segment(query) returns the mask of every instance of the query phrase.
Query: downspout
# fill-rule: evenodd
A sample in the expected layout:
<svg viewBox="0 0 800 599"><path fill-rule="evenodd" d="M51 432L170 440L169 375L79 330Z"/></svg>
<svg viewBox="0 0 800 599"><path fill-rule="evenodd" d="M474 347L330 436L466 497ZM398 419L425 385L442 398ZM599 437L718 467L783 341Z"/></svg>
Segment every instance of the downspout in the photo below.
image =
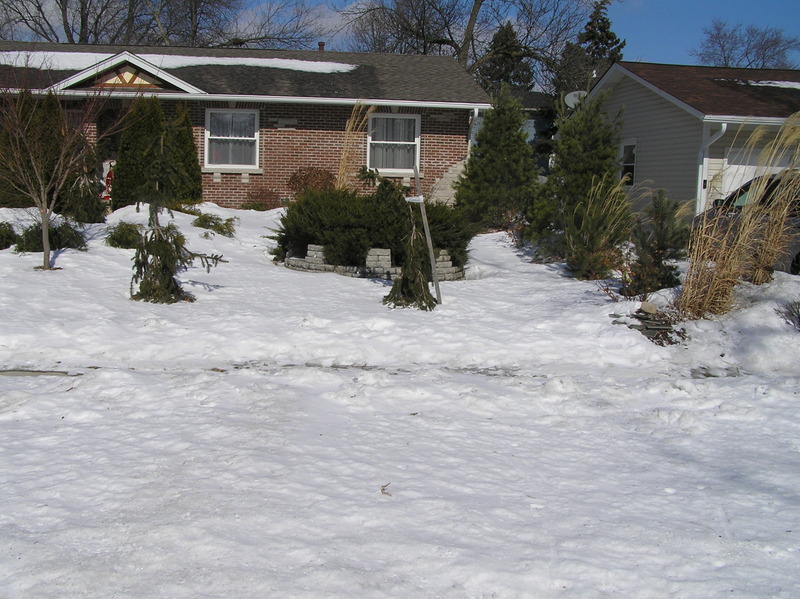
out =
<svg viewBox="0 0 800 599"><path fill-rule="evenodd" d="M704 184L707 180L707 163L708 151L711 146L716 142L726 133L728 124L723 122L719 131L707 138L708 125L704 125L703 137L704 137L698 156L698 172L695 214L700 214L705 208L706 201L705 192L707 191Z"/></svg>
<svg viewBox="0 0 800 599"><path fill-rule="evenodd" d="M479 116L479 108L475 107L472 110L472 115L470 119L468 131L468 136L467 157L468 159L471 153L473 133Z"/></svg>

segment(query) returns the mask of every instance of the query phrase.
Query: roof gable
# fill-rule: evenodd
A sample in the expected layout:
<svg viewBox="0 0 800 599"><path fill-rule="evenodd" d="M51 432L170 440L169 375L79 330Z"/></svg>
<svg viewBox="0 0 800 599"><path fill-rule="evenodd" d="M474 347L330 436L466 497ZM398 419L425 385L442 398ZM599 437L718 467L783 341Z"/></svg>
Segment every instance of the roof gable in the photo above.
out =
<svg viewBox="0 0 800 599"><path fill-rule="evenodd" d="M147 91L157 90L166 91L179 91L196 94L204 94L204 91L186 82L135 54L126 51L101 60L51 86L49 90L57 92L69 89L84 89L89 88L106 90ZM90 61L99 55L91 55ZM73 65L78 61L73 57Z"/></svg>
<svg viewBox="0 0 800 599"><path fill-rule="evenodd" d="M594 93L615 83L623 76L630 77L700 118L707 116L728 116L744 118L774 118L783 119L800 110L800 70L782 69L750 69L627 62L614 63L593 88Z"/></svg>

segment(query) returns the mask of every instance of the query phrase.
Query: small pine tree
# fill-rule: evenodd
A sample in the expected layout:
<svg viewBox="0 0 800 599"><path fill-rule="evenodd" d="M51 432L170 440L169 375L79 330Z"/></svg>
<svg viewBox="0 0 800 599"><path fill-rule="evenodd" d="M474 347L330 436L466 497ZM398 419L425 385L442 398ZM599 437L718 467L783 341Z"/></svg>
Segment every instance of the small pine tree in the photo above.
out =
<svg viewBox="0 0 800 599"><path fill-rule="evenodd" d="M505 22L498 29L491 40L486 61L477 69L477 75L481 84L488 93L493 96L499 93L501 87L504 83L518 89L529 90L533 84L533 71L526 59L528 53L524 45L520 41L511 22Z"/></svg>
<svg viewBox="0 0 800 599"><path fill-rule="evenodd" d="M161 303L170 303L193 300L193 296L183 290L176 275L198 258L208 270L222 260L222 256L197 254L188 250L183 236L173 224L162 226L158 220L162 208L176 205L172 191L181 187L175 183L181 179L180 166L176 158L176 146L170 142L166 126L161 134L149 140L149 146L142 146L141 157L145 166L142 170L140 183L134 187L136 201L147 203L149 208L149 227L134 255L134 273L131 283L131 299ZM151 114L157 115L160 111L157 100L153 99L156 104L145 109ZM134 287L138 284L138 292L134 292Z"/></svg>
<svg viewBox="0 0 800 599"><path fill-rule="evenodd" d="M553 144L554 151L551 172L546 183L539 188L527 216L529 224L528 236L545 247L557 256L563 256L566 248L563 242L563 233L577 206L588 198L596 180L612 181L618 174L620 169L618 151L620 126L619 119L609 122L602 108L604 97L582 101L572 112L563 104L557 123L559 133Z"/></svg>
<svg viewBox="0 0 800 599"><path fill-rule="evenodd" d="M630 268L629 281L626 281L621 290L622 294L628 296L644 295L661 289L674 287L680 283L676 265L667 262L684 258L690 234L690 228L680 217L680 208L678 202L670 201L663 190L658 190L650 203L636 220L632 233L632 240L635 246L636 258Z"/></svg>
<svg viewBox="0 0 800 599"><path fill-rule="evenodd" d="M524 118L519 102L512 96L507 86L503 86L494 103L494 109L487 113L482 127L477 135L476 144L467 162L463 173L455 185L456 205L462 208L470 221L484 226L508 228L516 219L530 196L535 179L536 171L531 148L522 129Z"/></svg>
<svg viewBox="0 0 800 599"><path fill-rule="evenodd" d="M138 98L125 119L124 127L120 140L111 195L111 208L114 210L141 202L144 194L152 190L159 175L154 175L153 154L154 139L163 143L166 123L158 98Z"/></svg>

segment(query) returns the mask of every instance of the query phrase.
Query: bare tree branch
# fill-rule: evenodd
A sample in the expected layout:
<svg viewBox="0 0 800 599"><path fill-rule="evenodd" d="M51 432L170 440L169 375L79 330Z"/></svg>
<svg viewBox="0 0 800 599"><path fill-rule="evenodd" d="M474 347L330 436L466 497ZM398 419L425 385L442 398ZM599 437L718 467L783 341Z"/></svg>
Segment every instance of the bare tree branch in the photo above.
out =
<svg viewBox="0 0 800 599"><path fill-rule="evenodd" d="M725 21L715 18L710 26L703 28L705 38L698 47L690 51L690 55L694 56L700 64L715 66L751 68L797 68L797 64L790 59L790 53L800 51L800 38L786 35L782 29L770 27L761 28L751 25L744 27L740 24L730 25Z"/></svg>
<svg viewBox="0 0 800 599"><path fill-rule="evenodd" d="M87 44L145 44L199 47L212 46L303 47L325 34L315 17L316 8L303 1L277 0L262 2L255 0L0 0L0 38L41 40L60 43Z"/></svg>

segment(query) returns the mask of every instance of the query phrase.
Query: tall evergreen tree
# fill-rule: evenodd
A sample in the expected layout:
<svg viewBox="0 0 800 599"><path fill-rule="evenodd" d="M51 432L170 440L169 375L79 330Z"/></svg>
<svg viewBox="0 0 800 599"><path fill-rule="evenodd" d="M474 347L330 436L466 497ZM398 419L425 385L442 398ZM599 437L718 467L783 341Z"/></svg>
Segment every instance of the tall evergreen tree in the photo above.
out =
<svg viewBox="0 0 800 599"><path fill-rule="evenodd" d="M611 22L607 15L607 8L612 0L597 0L593 5L593 10L583 32L578 35L578 41L585 49L589 57L596 61L617 61L622 59L622 51L626 44L626 40L620 40L611 30Z"/></svg>
<svg viewBox="0 0 800 599"><path fill-rule="evenodd" d="M622 51L626 44L626 40L620 40L611 30L611 22L607 15L607 8L612 0L596 0L593 5L593 10L583 30L577 37L577 43L567 42L554 71L553 84L558 95L578 90L588 90L594 82L613 62L623 59Z"/></svg>
<svg viewBox="0 0 800 599"><path fill-rule="evenodd" d="M111 205L112 211L142 201L144 195L149 193L157 187L156 183L159 177L158 169L154 168L154 143L163 143L166 123L162 109L157 98L138 98L125 120L124 127L120 140L116 164L114 168L114 179L111 191Z"/></svg>
<svg viewBox="0 0 800 599"><path fill-rule="evenodd" d="M141 98L135 103L126 119L126 124L120 140L114 180L112 187L112 210L143 201L157 189L164 198L164 206L171 207L201 202L202 198L202 184L201 173L191 125L186 108L179 105L175 120L167 122L158 98ZM166 165L160 164L166 160Z"/></svg>
<svg viewBox="0 0 800 599"><path fill-rule="evenodd" d="M522 127L524 119L520 103L511 94L507 86L503 86L495 100L493 109L487 113L482 127L477 135L476 144L456 185L456 205L463 208L470 221L486 226L510 227L529 199L536 174L532 151Z"/></svg>
<svg viewBox="0 0 800 599"><path fill-rule="evenodd" d="M495 96L503 84L507 84L514 88L528 90L533 86L533 71L527 60L528 53L519 38L511 22L505 22L498 28L491 41L486 59L477 70L478 79L483 87L490 95Z"/></svg>
<svg viewBox="0 0 800 599"><path fill-rule="evenodd" d="M595 71L594 62L589 56L585 48L578 44L568 41L561 54L553 75L553 86L557 96L561 97L571 92L581 90L587 91L591 86Z"/></svg>
<svg viewBox="0 0 800 599"><path fill-rule="evenodd" d="M194 204L202 201L202 176L192 127L187 108L184 104L179 104L175 118L169 125L171 142L174 146L173 153L179 176L172 189L172 199L177 204Z"/></svg>
<svg viewBox="0 0 800 599"><path fill-rule="evenodd" d="M602 179L610 181L619 178L619 161L618 150L621 124L619 118L609 121L603 109L604 96L585 100L572 111L563 105L557 122L558 135L553 144L554 149L551 172L546 183L539 188L528 217L530 236L541 243L548 243L552 252L563 252L562 235L569 217L574 214L576 207L588 198L595 182Z"/></svg>

